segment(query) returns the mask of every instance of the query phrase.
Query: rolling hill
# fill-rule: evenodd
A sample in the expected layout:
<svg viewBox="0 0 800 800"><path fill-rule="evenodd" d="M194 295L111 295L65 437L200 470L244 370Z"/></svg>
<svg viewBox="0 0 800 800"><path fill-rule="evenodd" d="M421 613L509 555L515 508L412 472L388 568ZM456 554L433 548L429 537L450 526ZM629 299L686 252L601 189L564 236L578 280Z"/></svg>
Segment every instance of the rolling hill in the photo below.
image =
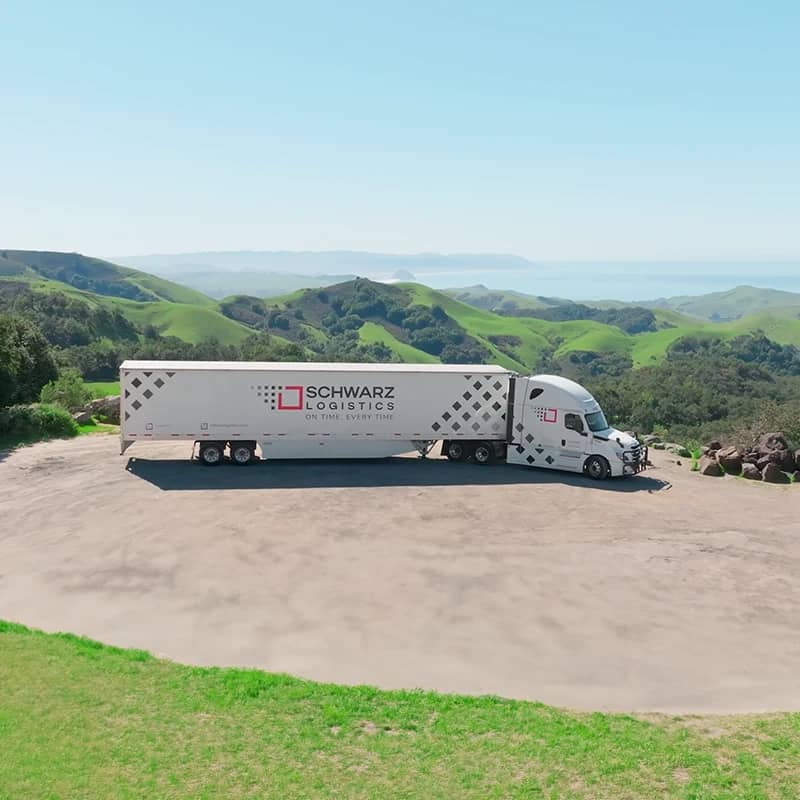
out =
<svg viewBox="0 0 800 800"><path fill-rule="evenodd" d="M20 305L22 295L31 296L25 303L38 304L37 297L52 297L51 302L61 307L68 301L75 301L69 312L82 320L101 309L111 314L118 313L140 330L147 325L152 325L163 335L176 337L195 344L213 337L222 344L237 344L253 331L221 314L217 303L205 295L175 283L142 272L78 254L35 251L0 250L0 309L12 310Z"/></svg>
<svg viewBox="0 0 800 800"><path fill-rule="evenodd" d="M780 344L800 345L800 305L770 306L771 310L725 322L711 322L659 305L648 311L626 304L607 304L603 310L561 299L490 290L482 285L442 292L414 282L380 283L360 278L267 299L237 294L218 302L199 292L144 272L76 254L9 250L0 250L0 311L38 304L40 319L49 320L42 308L60 309L60 314L74 314L94 337L141 337L147 328L195 344L212 338L224 345L237 345L256 330L266 330L279 341L297 343L310 357L430 362L493 362L521 372L549 367L576 354L602 354L637 367L659 363L674 342L684 337L729 338L759 330ZM708 305L673 298L680 307L707 311L723 300L738 308L796 298L800 295L742 288L706 298Z"/></svg>
<svg viewBox="0 0 800 800"><path fill-rule="evenodd" d="M24 279L44 279L54 281L99 295L125 298L138 301L165 301L212 307L216 304L212 299L187 287L131 268L119 266L110 262L78 254L43 251L0 250L0 276L11 276Z"/></svg>
<svg viewBox="0 0 800 800"><path fill-rule="evenodd" d="M452 296L452 291L442 292L417 283L382 284L360 279L316 290L305 290L269 300L238 296L222 302L222 312L248 325L263 325L297 342L306 343L309 329L325 339L347 327L358 332L359 340L369 343L381 342L401 361L443 360L442 342L458 334L459 340L444 356L452 360L467 352L515 370L525 371L575 353L598 353L630 360L635 368L661 362L672 343L686 336L700 339L727 338L760 331L781 344L800 344L800 320L787 312L779 315L763 314L726 323L716 323L691 317L669 309L652 309L652 329L632 334L618 326L589 319L547 320L529 316L510 316L475 307ZM426 341L416 326L416 309L422 308L442 316L439 322L427 320L427 324L442 325L442 332ZM561 304L580 309L577 304L542 297L539 310L557 309ZM508 293L492 293L478 289L482 296ZM623 309L634 308L621 303Z"/></svg>
<svg viewBox="0 0 800 800"><path fill-rule="evenodd" d="M716 321L730 321L763 314L767 312L781 316L800 312L800 293L742 285L728 291L711 293L698 296L679 296L642 303L647 307L670 309L686 315Z"/></svg>

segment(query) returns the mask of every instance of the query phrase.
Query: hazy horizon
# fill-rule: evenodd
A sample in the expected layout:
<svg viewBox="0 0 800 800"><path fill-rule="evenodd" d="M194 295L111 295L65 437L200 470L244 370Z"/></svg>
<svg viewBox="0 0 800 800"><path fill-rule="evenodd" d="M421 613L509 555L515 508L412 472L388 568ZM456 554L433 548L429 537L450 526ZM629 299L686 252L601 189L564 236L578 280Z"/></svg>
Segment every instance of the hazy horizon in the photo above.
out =
<svg viewBox="0 0 800 800"><path fill-rule="evenodd" d="M416 280L437 289L459 288L481 284L492 290L513 290L529 294L563 297L575 300L603 300L646 301L681 295L695 295L728 290L740 285L800 292L800 261L742 262L700 261L530 261L514 254L372 253L365 251L243 251L207 251L139 256L116 256L118 262L181 282L182 277L203 272L301 275L309 277L350 274L381 280L389 279L399 270L410 272Z"/></svg>

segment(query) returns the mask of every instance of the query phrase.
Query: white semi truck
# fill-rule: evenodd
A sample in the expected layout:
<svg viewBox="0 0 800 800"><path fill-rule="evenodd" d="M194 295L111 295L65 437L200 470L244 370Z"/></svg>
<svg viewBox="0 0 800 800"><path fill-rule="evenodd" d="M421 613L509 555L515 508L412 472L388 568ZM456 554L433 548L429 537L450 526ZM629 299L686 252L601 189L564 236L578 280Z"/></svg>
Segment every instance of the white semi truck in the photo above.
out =
<svg viewBox="0 0 800 800"><path fill-rule="evenodd" d="M263 459L335 458L381 458L415 449L424 455L440 440L443 454L454 462L470 459L481 465L504 459L508 463L585 473L594 479L635 474L646 466L646 453L634 437L610 427L598 403L586 389L564 377L544 375L522 376L495 365L125 361L121 366L121 453L138 441L192 441L201 462L209 467L223 463L227 449L231 463L244 466L256 460L257 447Z"/></svg>

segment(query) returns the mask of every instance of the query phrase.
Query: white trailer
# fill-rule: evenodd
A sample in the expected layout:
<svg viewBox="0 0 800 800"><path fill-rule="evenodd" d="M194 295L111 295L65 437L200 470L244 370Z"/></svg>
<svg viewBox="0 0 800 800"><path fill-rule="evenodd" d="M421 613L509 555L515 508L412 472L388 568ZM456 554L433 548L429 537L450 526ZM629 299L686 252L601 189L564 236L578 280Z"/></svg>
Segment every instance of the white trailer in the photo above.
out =
<svg viewBox="0 0 800 800"><path fill-rule="evenodd" d="M511 463L584 472L595 478L639 472L647 461L636 439L609 427L597 402L582 386L556 376L523 377L496 365L293 363L125 361L121 367L121 452L139 441L190 441L199 448L199 461L210 466L224 462L226 449L232 463L245 466L256 459L257 448L264 459L385 457L415 449L424 455L440 440L443 454L453 461L471 459L482 465L503 458Z"/></svg>

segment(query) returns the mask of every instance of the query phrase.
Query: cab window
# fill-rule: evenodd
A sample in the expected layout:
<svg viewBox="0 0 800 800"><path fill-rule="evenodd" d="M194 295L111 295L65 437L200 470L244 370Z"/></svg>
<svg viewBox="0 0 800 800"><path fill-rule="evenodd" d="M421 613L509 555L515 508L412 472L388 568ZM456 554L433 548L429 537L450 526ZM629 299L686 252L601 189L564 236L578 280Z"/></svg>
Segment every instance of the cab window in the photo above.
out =
<svg viewBox="0 0 800 800"><path fill-rule="evenodd" d="M581 415L572 413L566 413L564 418L565 422L565 427L570 430L580 433L584 433L584 424Z"/></svg>

